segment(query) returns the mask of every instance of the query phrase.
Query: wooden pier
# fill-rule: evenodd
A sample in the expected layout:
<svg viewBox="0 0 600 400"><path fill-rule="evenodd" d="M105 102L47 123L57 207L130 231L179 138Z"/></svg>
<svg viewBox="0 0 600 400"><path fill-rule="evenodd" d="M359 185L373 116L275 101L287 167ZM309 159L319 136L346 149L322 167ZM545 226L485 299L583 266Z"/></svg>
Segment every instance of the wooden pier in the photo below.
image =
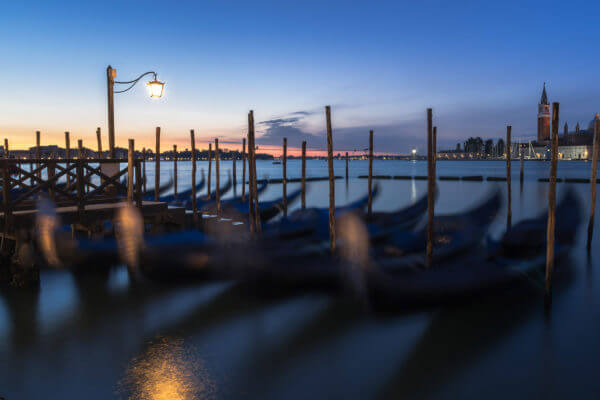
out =
<svg viewBox="0 0 600 400"><path fill-rule="evenodd" d="M39 272L33 258L28 256L33 253L34 234L38 212L38 202L42 196L50 199L56 206L54 211L62 225L70 225L73 232L81 232L90 237L103 235L105 223L114 220L120 208L128 204L133 204L138 208L146 224L152 224L153 231L183 227L186 222L186 213L184 208L170 207L165 202L144 200L142 191L141 160L132 158L128 159L43 159L39 158L26 160L14 159L0 159L0 176L2 184L2 203L0 207L0 253L4 261L0 278L16 286L30 286L33 281L39 280ZM130 177L125 185L121 180L125 177Z"/></svg>

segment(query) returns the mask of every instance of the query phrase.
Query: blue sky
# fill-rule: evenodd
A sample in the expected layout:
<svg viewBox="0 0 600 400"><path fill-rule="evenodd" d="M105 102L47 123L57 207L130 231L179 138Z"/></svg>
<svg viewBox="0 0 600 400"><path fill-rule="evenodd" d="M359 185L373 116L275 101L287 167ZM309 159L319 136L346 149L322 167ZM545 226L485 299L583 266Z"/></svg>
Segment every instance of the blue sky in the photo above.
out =
<svg viewBox="0 0 600 400"><path fill-rule="evenodd" d="M600 2L446 2L436 1L412 2L241 2L228 1L80 2L7 2L0 15L0 65L5 93L0 99L0 134L22 148L33 144L35 130L41 130L43 143L62 143L64 130L95 148L94 129L99 125L106 132L106 96L105 67L110 64L117 69L118 79L129 80L148 70L155 70L166 83L166 97L158 101L148 99L143 85L116 97L117 144L125 146L127 138L135 138L138 146L152 146L154 126L162 126L163 148L173 143L188 148L189 128L204 142L217 137L224 141L240 141L246 131L247 111L254 109L261 147L278 146L285 135L293 147L306 138L311 149L325 148L323 105L332 105L335 150L343 151L367 147L368 129L375 129L375 146L378 151L406 153L411 147L425 148L425 108L433 107L441 147L449 147L469 136L502 137L508 124L513 124L513 138L535 135L537 105L543 81L547 81L550 100L561 102L561 122L586 124L600 108L597 43L599 35Z"/></svg>

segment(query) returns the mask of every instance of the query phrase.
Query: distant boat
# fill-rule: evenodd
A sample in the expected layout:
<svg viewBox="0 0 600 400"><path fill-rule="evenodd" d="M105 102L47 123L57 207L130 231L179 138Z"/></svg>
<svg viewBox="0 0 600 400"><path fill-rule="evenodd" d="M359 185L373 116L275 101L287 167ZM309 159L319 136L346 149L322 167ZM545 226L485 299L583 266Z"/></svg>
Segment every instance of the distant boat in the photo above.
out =
<svg viewBox="0 0 600 400"><path fill-rule="evenodd" d="M281 161L273 161L272 164L279 165L277 164L281 164Z"/></svg>

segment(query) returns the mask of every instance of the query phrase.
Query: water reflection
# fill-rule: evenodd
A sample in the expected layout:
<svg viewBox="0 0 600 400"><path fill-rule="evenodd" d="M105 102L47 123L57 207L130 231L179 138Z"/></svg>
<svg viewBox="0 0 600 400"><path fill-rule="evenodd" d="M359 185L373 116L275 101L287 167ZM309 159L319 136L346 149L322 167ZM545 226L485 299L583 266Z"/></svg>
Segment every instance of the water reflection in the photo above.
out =
<svg viewBox="0 0 600 400"><path fill-rule="evenodd" d="M548 384L547 398L565 397L575 391L589 395L600 391L600 383L593 373L598 357L598 291L600 276L597 272L600 235L594 235L591 255L585 258L585 228L582 224L574 259L558 262L552 319L543 319L543 272L523 280L523 290L513 287L503 296L475 300L459 307L443 307L424 314L381 316L362 312L359 304L336 297L297 298L286 292L279 298L238 285L213 287L202 285L185 287L146 283L132 285L125 267L99 271L42 271L41 292L0 291L0 338L0 395L9 398L42 398L51 392L55 398L104 399L108 398L145 399L248 398L374 398L415 397L448 398L483 397L497 382L499 370L504 384L493 395L499 397L537 397ZM547 165L533 162L520 194L513 193L513 223L547 212L547 183L536 182L539 177L547 177ZM435 209L439 214L461 212L496 187L490 182L438 182L440 193ZM374 210L394 210L416 199L426 191L426 181L383 180ZM502 176L505 163L439 163L444 175L472 175L475 167L485 176ZM425 163L375 163L375 175L425 175ZM336 200L343 204L366 194L367 181L351 178L345 182L336 181ZM306 205L328 207L328 181L311 182ZM309 162L308 176L326 176L327 163L321 161ZM505 207L489 231L497 238L506 229ZM587 211L589 207L589 185L574 185ZM281 196L281 185L272 185L261 198L267 201ZM367 162L353 162L350 172L354 176L367 173ZM589 165L579 164L571 170L571 176L588 176ZM181 162L180 191L189 176L189 165ZM277 177L275 166L265 163L272 177ZM558 198L568 185L558 184ZM560 267L569 267L566 275L559 276ZM600 229L600 219L595 220L595 230ZM506 182L499 184L506 196Z"/></svg>
<svg viewBox="0 0 600 400"><path fill-rule="evenodd" d="M185 344L183 339L177 338L160 338L148 344L146 350L140 355L132 359L123 379L119 383L118 393L123 398L145 400L175 400L208 399L215 398L216 392L216 383L205 366L204 361L198 357L198 353L190 344Z"/></svg>

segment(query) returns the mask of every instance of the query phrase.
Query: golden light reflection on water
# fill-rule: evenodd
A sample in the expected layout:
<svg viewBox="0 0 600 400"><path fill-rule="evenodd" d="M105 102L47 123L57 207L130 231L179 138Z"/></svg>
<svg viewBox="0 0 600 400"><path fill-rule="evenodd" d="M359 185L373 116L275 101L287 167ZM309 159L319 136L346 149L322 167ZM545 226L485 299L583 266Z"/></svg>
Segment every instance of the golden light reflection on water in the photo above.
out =
<svg viewBox="0 0 600 400"><path fill-rule="evenodd" d="M149 400L168 400L209 399L216 397L216 384L200 358L194 348L184 343L183 339L167 338L160 338L148 344L144 353L132 359L123 379L119 383L119 393L123 399Z"/></svg>

